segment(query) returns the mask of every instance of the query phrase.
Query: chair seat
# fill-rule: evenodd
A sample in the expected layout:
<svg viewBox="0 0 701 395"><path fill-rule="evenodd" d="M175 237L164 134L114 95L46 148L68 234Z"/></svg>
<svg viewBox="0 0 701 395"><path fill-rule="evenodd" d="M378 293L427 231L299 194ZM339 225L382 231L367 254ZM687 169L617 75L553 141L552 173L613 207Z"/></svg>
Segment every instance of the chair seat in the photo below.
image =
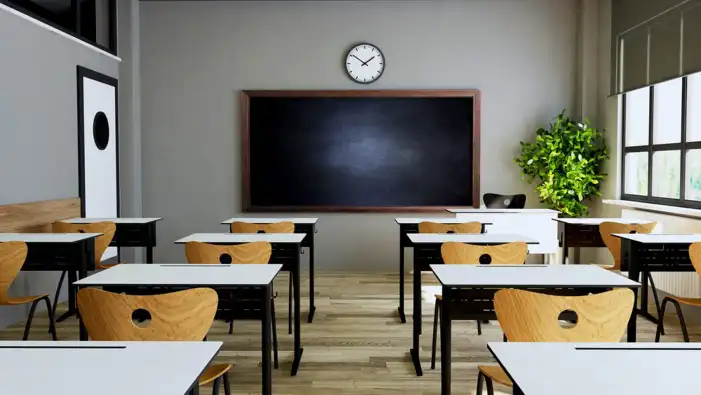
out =
<svg viewBox="0 0 701 395"><path fill-rule="evenodd" d="M48 294L44 294L40 295L33 296L15 297L9 297L4 301L0 302L0 305L21 305L31 303L44 297L48 297Z"/></svg>
<svg viewBox="0 0 701 395"><path fill-rule="evenodd" d="M701 306L701 298L697 298L681 297L670 295L671 296L666 296L666 298L672 299L682 304L694 306Z"/></svg>
<svg viewBox="0 0 701 395"><path fill-rule="evenodd" d="M209 365L199 377L198 379L198 383L200 386L205 385L215 380L231 370L233 365L227 364L217 364L215 365Z"/></svg>
<svg viewBox="0 0 701 395"><path fill-rule="evenodd" d="M513 387L513 383L501 367L497 365L479 365L478 368L480 372L494 381L506 386Z"/></svg>

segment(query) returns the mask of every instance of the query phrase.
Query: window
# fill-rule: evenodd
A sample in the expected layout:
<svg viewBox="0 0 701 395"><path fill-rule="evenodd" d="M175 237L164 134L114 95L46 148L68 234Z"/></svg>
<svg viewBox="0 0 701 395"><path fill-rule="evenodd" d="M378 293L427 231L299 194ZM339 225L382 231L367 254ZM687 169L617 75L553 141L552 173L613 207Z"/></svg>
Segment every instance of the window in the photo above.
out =
<svg viewBox="0 0 701 395"><path fill-rule="evenodd" d="M622 172L623 178L621 195L622 199L668 205L701 208L701 72L689 76L668 81L649 87L638 89L624 94L619 102L619 115L622 132Z"/></svg>
<svg viewBox="0 0 701 395"><path fill-rule="evenodd" d="M116 0L0 0L4 4L87 42L116 55Z"/></svg>

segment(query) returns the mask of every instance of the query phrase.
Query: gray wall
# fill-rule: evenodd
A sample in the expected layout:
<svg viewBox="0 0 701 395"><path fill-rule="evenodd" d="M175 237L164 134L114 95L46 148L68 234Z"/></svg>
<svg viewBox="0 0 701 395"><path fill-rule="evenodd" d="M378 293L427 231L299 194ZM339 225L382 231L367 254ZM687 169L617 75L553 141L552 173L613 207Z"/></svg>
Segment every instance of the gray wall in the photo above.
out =
<svg viewBox="0 0 701 395"><path fill-rule="evenodd" d="M194 232L227 230L217 223L241 211L241 184L238 91L245 89L364 89L349 80L341 66L346 50L357 41L370 41L383 49L388 65L383 77L369 88L379 89L444 88L476 88L482 90L482 192L517 192L534 190L522 181L512 157L519 151L519 141L531 138L537 129L564 108L574 107L576 91L577 0L478 0L468 1L287 2L199 2L141 3L143 214L167 218L159 226L158 261L183 261L182 247L171 244L175 239ZM317 239L317 270L396 270L398 230L390 214L322 214ZM529 194L530 206L538 205L536 196Z"/></svg>
<svg viewBox="0 0 701 395"><path fill-rule="evenodd" d="M37 25L0 9L0 65L0 169L0 205L78 196L77 102L76 83L76 66L81 65L117 77L119 65L117 61ZM11 291L21 294L54 293L58 280L58 273L20 273ZM14 307L0 307L0 327L25 318L26 306Z"/></svg>

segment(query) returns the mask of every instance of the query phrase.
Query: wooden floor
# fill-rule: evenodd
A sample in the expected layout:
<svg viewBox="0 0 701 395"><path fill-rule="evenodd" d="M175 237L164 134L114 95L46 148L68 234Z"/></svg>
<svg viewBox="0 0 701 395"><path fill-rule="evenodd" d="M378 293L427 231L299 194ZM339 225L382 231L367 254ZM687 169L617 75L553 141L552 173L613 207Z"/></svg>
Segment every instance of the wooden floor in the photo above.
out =
<svg viewBox="0 0 701 395"><path fill-rule="evenodd" d="M297 377L290 377L292 338L287 332L287 274L281 274L276 281L276 289L281 291L276 304L281 366L273 372L273 394L322 394L327 395L366 394L440 394L440 366L430 371L430 355L433 309L433 291L427 288L423 305L424 320L423 335L421 339L424 377L416 377L408 352L411 344L411 323L400 324L397 313L398 287L396 274L316 274L316 295L317 311L313 324L306 323L308 307L308 281L303 281L302 315L304 319L302 326L303 359ZM215 361L234 364L231 380L232 394L260 394L260 322L236 321L233 335L227 334L227 324L216 321L210 332L208 339L224 341L224 347ZM502 335L496 322L483 326L483 336L477 336L475 322L456 322L453 326L453 394L474 394L477 365L494 362L486 347L487 341L501 341ZM73 318L58 325L58 335L61 340L74 340L78 338L77 321ZM35 317L30 339L49 339L46 314ZM662 341L682 341L680 329L675 316L669 315L666 321L667 334ZM638 341L654 341L655 326L645 320L638 319ZM0 340L21 340L24 323L19 323L0 333ZM700 327L691 327L690 332L693 340L701 334ZM410 278L407 277L406 292L411 290ZM410 293L407 299L407 311L411 311ZM211 394L211 389L203 388L201 394ZM497 391L510 393L508 389L496 387ZM430 284L433 277L427 274L424 278Z"/></svg>

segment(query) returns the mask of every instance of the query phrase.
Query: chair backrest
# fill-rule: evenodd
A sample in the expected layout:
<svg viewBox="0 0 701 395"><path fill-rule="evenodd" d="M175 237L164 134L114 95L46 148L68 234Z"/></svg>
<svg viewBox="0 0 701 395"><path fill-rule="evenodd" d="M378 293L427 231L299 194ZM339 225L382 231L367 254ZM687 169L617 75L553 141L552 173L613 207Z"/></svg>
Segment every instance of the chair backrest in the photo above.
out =
<svg viewBox="0 0 701 395"><path fill-rule="evenodd" d="M695 269L698 275L701 276L701 242L697 242L691 244L689 248L689 254L691 262Z"/></svg>
<svg viewBox="0 0 701 395"><path fill-rule="evenodd" d="M54 233L102 233L102 236L98 236L95 240L95 265L100 266L102 257L112 241L116 230L116 226L114 222L107 221L81 224L77 224L62 222L61 221L52 223L52 229Z"/></svg>
<svg viewBox="0 0 701 395"><path fill-rule="evenodd" d="M278 222L277 223L261 224L250 223L237 221L232 223L230 227L231 233L294 233L294 223L290 221Z"/></svg>
<svg viewBox="0 0 701 395"><path fill-rule="evenodd" d="M581 296L558 296L513 289L501 289L495 294L494 303L496 314L501 327L509 341L520 342L619 342L625 331L634 305L634 294L630 289L622 288L606 292ZM571 310L577 314L575 326L562 328L559 321L560 314Z"/></svg>
<svg viewBox="0 0 701 395"><path fill-rule="evenodd" d="M515 242L499 245L490 246L476 245L454 242L447 242L442 244L441 249L441 253L444 264L524 264L528 252L528 248L526 242Z"/></svg>
<svg viewBox="0 0 701 395"><path fill-rule="evenodd" d="M21 269L26 259L28 248L25 242L4 242L0 244L0 305L4 304L8 299L8 292L11 285Z"/></svg>
<svg viewBox="0 0 701 395"><path fill-rule="evenodd" d="M420 223L418 227L419 233L447 233L466 234L481 233L482 225L480 222L472 222L451 224L447 224L424 221Z"/></svg>
<svg viewBox="0 0 701 395"><path fill-rule="evenodd" d="M526 200L526 194L503 195L492 193L485 193L483 196L483 202L487 208L496 208L521 209L525 208Z"/></svg>
<svg viewBox="0 0 701 395"><path fill-rule="evenodd" d="M619 270L621 266L621 239L611 235L615 233L623 234L628 233L639 233L646 234L651 233L657 224L658 223L654 222L643 224L627 224L607 221L600 224L599 231L602 239L607 248L612 255L614 260L614 265L613 269Z"/></svg>
<svg viewBox="0 0 701 395"><path fill-rule="evenodd" d="M185 250L187 261L192 264L215 264L219 263L230 264L267 264L270 259L272 251L272 247L270 243L266 242L255 242L237 245L219 245L197 242L188 242L185 246Z"/></svg>
<svg viewBox="0 0 701 395"><path fill-rule="evenodd" d="M80 315L92 341L201 341L208 333L217 310L218 298L216 291L206 288L190 289L166 294L142 296L113 293L94 288L85 288L78 291L77 300ZM135 311L146 310L150 315L150 321L143 327L135 325L132 317Z"/></svg>

